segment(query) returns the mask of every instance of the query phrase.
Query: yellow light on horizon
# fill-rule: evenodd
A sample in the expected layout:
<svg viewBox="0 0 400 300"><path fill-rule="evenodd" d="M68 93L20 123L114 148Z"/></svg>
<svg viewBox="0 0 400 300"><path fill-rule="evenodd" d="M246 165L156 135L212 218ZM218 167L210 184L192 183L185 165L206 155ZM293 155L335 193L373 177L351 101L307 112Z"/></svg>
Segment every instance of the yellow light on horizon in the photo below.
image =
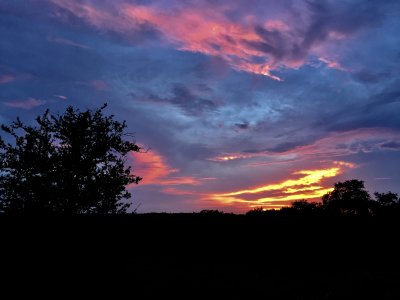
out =
<svg viewBox="0 0 400 300"><path fill-rule="evenodd" d="M334 167L334 168L318 170L304 170L293 173L307 175L298 179L290 179L285 181L281 183L268 185L256 188L251 189L247 189L229 193L221 194L219 196L232 196L244 194L248 193L252 194L266 191L279 190L286 188L292 188L292 189L296 186L312 185L313 184L318 183L324 178L334 177L340 173L340 168Z"/></svg>
<svg viewBox="0 0 400 300"><path fill-rule="evenodd" d="M274 204L274 202L281 202L308 199L315 199L320 198L325 194L333 190L333 188L324 187L321 183L324 178L331 178L338 175L343 171L339 166L326 169L310 170L301 170L292 174L295 175L305 175L297 179L289 179L279 183L265 185L261 186L227 193L215 194L211 195L211 199L225 204L242 203L247 203L251 207L256 207L262 205L281 207L286 206L282 204ZM247 194L256 194L270 191L278 191L282 192L278 196L267 197L261 196L254 200L249 200L244 196Z"/></svg>

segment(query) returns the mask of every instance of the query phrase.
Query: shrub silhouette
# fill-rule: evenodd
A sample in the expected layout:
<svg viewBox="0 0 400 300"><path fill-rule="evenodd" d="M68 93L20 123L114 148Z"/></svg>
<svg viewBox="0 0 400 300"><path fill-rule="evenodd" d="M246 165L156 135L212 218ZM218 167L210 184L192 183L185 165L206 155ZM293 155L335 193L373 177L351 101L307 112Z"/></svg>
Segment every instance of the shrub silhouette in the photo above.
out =
<svg viewBox="0 0 400 300"><path fill-rule="evenodd" d="M130 204L121 202L131 196L124 186L133 183L138 183L141 178L131 174L131 167L125 167L125 157L131 151L139 152L141 148L133 142L123 139L132 135L124 132L127 126L125 122L115 121L113 115L105 116L102 111L108 106L104 104L100 109L81 111L69 106L63 115L51 115L48 109L43 115L36 118L37 126L30 126L23 124L19 118L9 126L1 125L2 131L8 134L10 142L6 143L4 139L0 137L0 211L7 213L63 213L68 214L91 213L125 213Z"/></svg>

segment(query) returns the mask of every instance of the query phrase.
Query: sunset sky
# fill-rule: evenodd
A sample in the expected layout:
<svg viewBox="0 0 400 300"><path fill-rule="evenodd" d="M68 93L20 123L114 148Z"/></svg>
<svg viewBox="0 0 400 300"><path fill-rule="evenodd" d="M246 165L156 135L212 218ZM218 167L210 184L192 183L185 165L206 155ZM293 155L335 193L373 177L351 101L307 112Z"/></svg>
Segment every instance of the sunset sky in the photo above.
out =
<svg viewBox="0 0 400 300"><path fill-rule="evenodd" d="M33 123L35 117L49 108L53 113L62 112L69 104L82 109L96 108L108 102L107 112L127 122L129 131L135 133L136 142L150 151L131 155L127 162L132 164L134 173L144 178L140 184L131 187L133 207L140 205L137 212L188 212L210 209L241 213L255 207L278 208L300 199L317 200L331 188L334 182L355 178L364 180L369 191L400 191L400 2L396 0L373 1L361 0L328 1L312 0L163 0L0 0L0 123L8 124L18 116L26 123Z"/></svg>

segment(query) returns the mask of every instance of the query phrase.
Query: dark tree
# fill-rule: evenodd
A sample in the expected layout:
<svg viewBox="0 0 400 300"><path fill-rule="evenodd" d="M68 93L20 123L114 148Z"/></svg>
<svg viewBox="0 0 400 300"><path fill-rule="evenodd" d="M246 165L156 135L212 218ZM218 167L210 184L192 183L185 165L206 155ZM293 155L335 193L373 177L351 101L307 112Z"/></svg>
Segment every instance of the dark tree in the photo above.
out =
<svg viewBox="0 0 400 300"><path fill-rule="evenodd" d="M334 190L326 194L322 197L323 205L329 210L343 214L352 215L366 215L370 214L371 198L368 191L364 188L364 182L359 180L354 179L341 182L335 183Z"/></svg>
<svg viewBox="0 0 400 300"><path fill-rule="evenodd" d="M320 206L320 204L316 202L309 202L305 200L303 200L293 201L290 208L296 210L296 211L307 212L316 211Z"/></svg>
<svg viewBox="0 0 400 300"><path fill-rule="evenodd" d="M388 207L398 204L400 199L399 200L398 195L397 193L393 193L389 191L390 192L384 193L375 192L374 195L376 200L381 206Z"/></svg>
<svg viewBox="0 0 400 300"><path fill-rule="evenodd" d="M31 126L23 124L19 118L9 126L2 125L1 130L9 135L7 144L0 136L0 211L8 213L62 213L69 214L92 213L122 213L126 211L130 204L122 202L131 196L125 187L129 184L139 182L141 178L131 174L131 166L125 167L126 155L131 151L138 152L142 149L134 142L123 139L132 135L124 132L127 126L125 122L115 121L113 115L104 115L105 104L100 109L81 111L69 106L63 115L51 115L48 110L43 115L36 118L37 125Z"/></svg>

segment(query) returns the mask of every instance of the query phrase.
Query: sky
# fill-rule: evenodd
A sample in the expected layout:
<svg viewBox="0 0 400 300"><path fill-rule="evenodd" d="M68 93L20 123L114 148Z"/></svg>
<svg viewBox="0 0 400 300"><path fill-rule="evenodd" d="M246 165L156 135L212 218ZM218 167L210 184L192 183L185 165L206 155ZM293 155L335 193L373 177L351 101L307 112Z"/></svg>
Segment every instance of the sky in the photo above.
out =
<svg viewBox="0 0 400 300"><path fill-rule="evenodd" d="M370 192L400 192L400 33L400 2L396 0L371 1L363 0L326 1L322 0L228 0L0 0L0 123L8 124L18 116L28 125L48 108L54 113L62 113L69 104L82 110L98 108L107 101L107 113L114 114L117 120L127 120L128 131L135 133L135 141L149 151L128 155L127 163L133 165L133 174L144 177L140 184L127 187L132 193L132 201L138 212L192 212L210 208L239 214L258 207L270 209L288 205L295 200L315 201L330 190L335 182L351 179L362 179Z"/></svg>

